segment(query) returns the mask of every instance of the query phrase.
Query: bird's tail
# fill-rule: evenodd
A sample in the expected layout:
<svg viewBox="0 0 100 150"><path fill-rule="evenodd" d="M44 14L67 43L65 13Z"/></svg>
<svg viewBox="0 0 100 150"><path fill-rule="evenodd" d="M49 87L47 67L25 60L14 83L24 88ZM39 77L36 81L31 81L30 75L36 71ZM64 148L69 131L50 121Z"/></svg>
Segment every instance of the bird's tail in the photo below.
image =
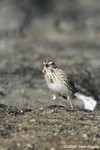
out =
<svg viewBox="0 0 100 150"><path fill-rule="evenodd" d="M76 98L82 101L85 109L88 110L93 111L95 108L97 104L96 100L91 97L83 95L83 94L77 92L75 95Z"/></svg>

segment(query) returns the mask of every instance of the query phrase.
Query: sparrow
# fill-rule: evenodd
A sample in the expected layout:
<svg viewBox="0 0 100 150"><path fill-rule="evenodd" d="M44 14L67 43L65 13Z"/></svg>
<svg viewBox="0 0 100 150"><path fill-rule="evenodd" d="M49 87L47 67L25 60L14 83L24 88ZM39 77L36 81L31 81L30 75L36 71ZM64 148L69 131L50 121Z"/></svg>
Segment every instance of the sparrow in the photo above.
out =
<svg viewBox="0 0 100 150"><path fill-rule="evenodd" d="M57 97L57 95L60 96L68 101L70 105L71 109L74 109L73 105L71 101L74 97L74 96L77 91L75 87L74 83L71 77L67 74L66 73L63 69L58 68L55 63L51 60L47 60L43 62L43 69L42 71L44 75L45 82L47 86L54 94L53 95L53 99L51 100L55 100ZM48 100L47 102L49 102Z"/></svg>

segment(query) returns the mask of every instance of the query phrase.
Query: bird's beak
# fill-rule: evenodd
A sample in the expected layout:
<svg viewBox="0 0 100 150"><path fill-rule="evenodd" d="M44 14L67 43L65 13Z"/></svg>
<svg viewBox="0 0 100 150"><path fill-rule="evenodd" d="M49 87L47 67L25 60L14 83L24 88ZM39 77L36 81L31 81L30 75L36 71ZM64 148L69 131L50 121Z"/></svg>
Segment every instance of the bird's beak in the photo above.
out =
<svg viewBox="0 0 100 150"><path fill-rule="evenodd" d="M44 66L47 68L50 66L47 64Z"/></svg>

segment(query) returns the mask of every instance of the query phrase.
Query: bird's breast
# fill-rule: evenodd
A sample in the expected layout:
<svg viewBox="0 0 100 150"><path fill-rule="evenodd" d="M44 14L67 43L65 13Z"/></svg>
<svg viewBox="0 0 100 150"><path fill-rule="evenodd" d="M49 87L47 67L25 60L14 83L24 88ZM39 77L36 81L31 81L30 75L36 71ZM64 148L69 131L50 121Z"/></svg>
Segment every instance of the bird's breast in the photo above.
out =
<svg viewBox="0 0 100 150"><path fill-rule="evenodd" d="M67 86L64 85L61 81L56 79L56 80L52 82L54 83L49 83L48 85L49 89L55 92L60 93L66 93L68 90Z"/></svg>

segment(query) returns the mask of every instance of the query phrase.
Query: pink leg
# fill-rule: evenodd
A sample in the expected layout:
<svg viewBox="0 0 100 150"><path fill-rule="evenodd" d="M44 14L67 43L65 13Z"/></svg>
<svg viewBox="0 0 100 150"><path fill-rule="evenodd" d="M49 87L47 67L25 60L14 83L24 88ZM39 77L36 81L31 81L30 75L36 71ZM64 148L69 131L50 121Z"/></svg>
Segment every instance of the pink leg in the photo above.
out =
<svg viewBox="0 0 100 150"><path fill-rule="evenodd" d="M53 95L53 99L48 100L44 101L40 102L42 101L36 100L36 101L42 104L43 105L44 105L50 102L55 100L56 99L56 95Z"/></svg>
<svg viewBox="0 0 100 150"><path fill-rule="evenodd" d="M69 98L69 96L67 100L69 103L71 108L69 109L72 110L77 110L77 108L74 108L73 104L72 103Z"/></svg>

